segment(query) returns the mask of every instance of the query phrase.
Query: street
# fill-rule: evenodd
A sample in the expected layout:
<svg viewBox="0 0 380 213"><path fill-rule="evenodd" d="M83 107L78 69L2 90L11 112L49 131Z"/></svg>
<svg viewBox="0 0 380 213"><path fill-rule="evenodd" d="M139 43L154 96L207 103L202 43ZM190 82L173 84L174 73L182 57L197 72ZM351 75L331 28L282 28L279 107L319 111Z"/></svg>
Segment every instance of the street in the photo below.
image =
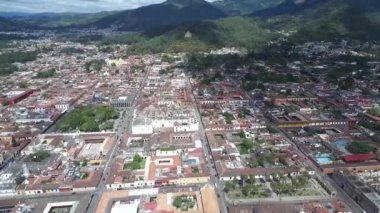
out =
<svg viewBox="0 0 380 213"><path fill-rule="evenodd" d="M213 160L209 151L211 151L209 146L208 143L206 135L200 114L193 94L191 90L191 85L189 77L187 80L187 89L188 89L191 96L192 103L195 110L196 115L199 125L199 132L203 147L204 154L206 157L207 161L207 165L210 170L210 181L211 183L215 188L217 194L219 207L221 212L224 213L228 213L227 207L226 204L226 200L224 196L223 187L218 178L217 177L217 172L213 163Z"/></svg>
<svg viewBox="0 0 380 213"><path fill-rule="evenodd" d="M96 212L96 208L104 191L106 191L106 182L110 174L111 166L115 159L114 158L115 154L119 151L120 144L122 143L124 134L126 133L130 133L132 125L134 113L134 109L136 105L138 98L139 100L141 90L144 84L146 77L144 77L140 85L140 89L138 90L136 95L132 102L131 106L125 110L121 112L121 116L118 122L118 126L115 143L110 154L108 159L104 167L104 171L102 175L101 179L96 191L92 195L87 207L86 212L91 213Z"/></svg>
<svg viewBox="0 0 380 213"><path fill-rule="evenodd" d="M339 187L336 184L332 179L325 174L322 173L319 168L318 168L311 162L309 158L305 158L307 165L311 167L317 173L319 177L321 177L323 181L331 185L337 192L337 197L341 200L345 202L351 209L354 212L363 212L362 208L354 201ZM296 146L296 152L297 150L299 156L304 156L304 154L298 145L290 135L281 129L273 125L272 127L277 131L282 133L290 142L295 148ZM247 94L246 94L249 99L250 102L254 107L259 107L254 105L253 105L254 101L251 95ZM240 85L236 81L230 78L229 80L237 85ZM265 117L264 116L266 124L270 124L270 121Z"/></svg>

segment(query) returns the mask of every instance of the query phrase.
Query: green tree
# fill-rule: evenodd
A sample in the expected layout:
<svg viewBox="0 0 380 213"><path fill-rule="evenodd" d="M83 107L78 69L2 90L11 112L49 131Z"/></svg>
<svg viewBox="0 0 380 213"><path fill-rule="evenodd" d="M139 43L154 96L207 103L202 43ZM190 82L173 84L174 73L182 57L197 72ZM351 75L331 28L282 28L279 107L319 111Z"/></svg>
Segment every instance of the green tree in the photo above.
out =
<svg viewBox="0 0 380 213"><path fill-rule="evenodd" d="M12 137L12 139L11 143L12 147L18 147L19 145L20 144L16 141L14 137Z"/></svg>
<svg viewBox="0 0 380 213"><path fill-rule="evenodd" d="M21 175L18 175L15 179L15 183L18 185L22 184L25 180L26 179L25 176Z"/></svg>
<svg viewBox="0 0 380 213"><path fill-rule="evenodd" d="M182 204L183 197L182 196L178 196L174 198L173 205L174 206L177 208L180 208Z"/></svg>
<svg viewBox="0 0 380 213"><path fill-rule="evenodd" d="M249 195L248 194L250 190L250 186L248 185L244 186L243 186L241 190L242 193L245 197Z"/></svg>
<svg viewBox="0 0 380 213"><path fill-rule="evenodd" d="M375 148L363 142L360 142L354 141L352 142L346 146L346 148L350 153L355 154L360 154L372 152L374 149Z"/></svg>

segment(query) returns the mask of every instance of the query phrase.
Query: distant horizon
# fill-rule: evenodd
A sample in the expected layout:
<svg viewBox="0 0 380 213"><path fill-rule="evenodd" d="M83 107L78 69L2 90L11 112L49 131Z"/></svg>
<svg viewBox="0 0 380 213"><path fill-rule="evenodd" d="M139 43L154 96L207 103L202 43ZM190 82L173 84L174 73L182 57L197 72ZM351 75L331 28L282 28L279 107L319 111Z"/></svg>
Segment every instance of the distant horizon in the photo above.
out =
<svg viewBox="0 0 380 213"><path fill-rule="evenodd" d="M95 13L102 12L119 11L139 8L139 7L162 3L167 0L57 0L53 1L47 0L0 0L0 13L21 13L28 14L51 13ZM210 2L214 0L205 0Z"/></svg>

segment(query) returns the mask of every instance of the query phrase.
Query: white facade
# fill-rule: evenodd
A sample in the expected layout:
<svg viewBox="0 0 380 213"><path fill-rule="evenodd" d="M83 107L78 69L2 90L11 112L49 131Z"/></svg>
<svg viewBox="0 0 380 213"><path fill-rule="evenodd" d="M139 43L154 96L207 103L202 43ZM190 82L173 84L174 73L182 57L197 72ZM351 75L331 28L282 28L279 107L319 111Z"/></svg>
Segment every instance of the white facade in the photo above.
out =
<svg viewBox="0 0 380 213"><path fill-rule="evenodd" d="M70 104L67 102L63 102L55 104L55 107L58 111L63 112L67 111L70 107Z"/></svg>
<svg viewBox="0 0 380 213"><path fill-rule="evenodd" d="M132 134L151 134L153 133L153 129L152 122L150 119L145 119L139 118L135 120L132 125Z"/></svg>
<svg viewBox="0 0 380 213"><path fill-rule="evenodd" d="M195 120L191 120L190 122L182 123L176 123L174 126L174 132L190 132L197 131L199 130L199 126L197 121Z"/></svg>

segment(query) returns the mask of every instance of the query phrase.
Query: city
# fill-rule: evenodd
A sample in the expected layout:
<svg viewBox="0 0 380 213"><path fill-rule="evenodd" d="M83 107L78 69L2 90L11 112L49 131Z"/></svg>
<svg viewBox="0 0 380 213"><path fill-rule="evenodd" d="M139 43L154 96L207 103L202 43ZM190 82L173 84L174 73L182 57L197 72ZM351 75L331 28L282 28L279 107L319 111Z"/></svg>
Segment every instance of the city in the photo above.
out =
<svg viewBox="0 0 380 213"><path fill-rule="evenodd" d="M120 213L183 213L329 212L380 212L380 45L376 39L335 38L331 41L311 39L294 42L290 36L294 29L278 33L261 48L253 49L237 44L206 48L194 40L201 39L194 26L179 32L181 37L166 46L163 34L150 40L115 29L74 29L53 28L26 30L2 29L0 22L0 213Z"/></svg>

